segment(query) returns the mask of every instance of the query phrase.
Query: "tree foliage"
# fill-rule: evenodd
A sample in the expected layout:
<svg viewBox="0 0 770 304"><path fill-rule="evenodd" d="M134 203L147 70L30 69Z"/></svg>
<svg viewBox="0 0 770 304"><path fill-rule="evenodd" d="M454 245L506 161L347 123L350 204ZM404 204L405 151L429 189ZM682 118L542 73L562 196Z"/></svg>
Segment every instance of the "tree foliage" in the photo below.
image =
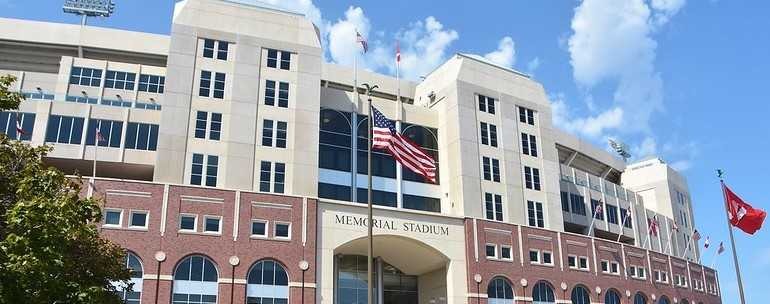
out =
<svg viewBox="0 0 770 304"><path fill-rule="evenodd" d="M20 103L23 99L23 97L20 93L16 92L12 92L8 89L16 79L13 75L6 75L4 76L0 76L0 111L5 110L13 109L17 109Z"/></svg>
<svg viewBox="0 0 770 304"><path fill-rule="evenodd" d="M98 200L81 198L81 180L65 176L61 171L43 164L43 157L52 149L47 146L33 147L26 143L10 139L0 133L0 303L121 303L111 282L123 281L127 285L130 274L124 263L125 253L119 246L101 237L95 224L101 220L101 212ZM18 106L19 93L10 93L6 90L14 78L0 77L0 105Z"/></svg>

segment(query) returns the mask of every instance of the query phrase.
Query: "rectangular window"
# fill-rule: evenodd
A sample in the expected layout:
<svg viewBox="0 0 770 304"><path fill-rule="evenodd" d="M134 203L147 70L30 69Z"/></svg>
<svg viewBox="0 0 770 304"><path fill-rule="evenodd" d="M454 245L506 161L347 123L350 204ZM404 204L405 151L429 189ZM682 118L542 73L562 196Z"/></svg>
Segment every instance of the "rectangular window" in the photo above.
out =
<svg viewBox="0 0 770 304"><path fill-rule="evenodd" d="M290 224L288 223L276 223L275 226L275 237L281 239L290 239Z"/></svg>
<svg viewBox="0 0 770 304"><path fill-rule="evenodd" d="M587 270L589 269L588 264L588 258L583 256L579 257L578 258L578 264L579 268L583 270Z"/></svg>
<svg viewBox="0 0 770 304"><path fill-rule="evenodd" d="M120 227L122 224L122 216L123 210L121 209L105 209L104 225L107 226L113 226Z"/></svg>
<svg viewBox="0 0 770 304"><path fill-rule="evenodd" d="M203 48L203 57L208 58L212 58L214 57L214 53L216 41L212 39L204 39Z"/></svg>
<svg viewBox="0 0 770 304"><path fill-rule="evenodd" d="M528 222L529 226L544 228L544 218L543 205L541 202L527 201L528 217Z"/></svg>
<svg viewBox="0 0 770 304"><path fill-rule="evenodd" d="M265 87L265 105L275 106L277 100L277 106L279 107L288 108L289 88L289 82L281 82L270 80L266 80Z"/></svg>
<svg viewBox="0 0 770 304"><path fill-rule="evenodd" d="M531 125L535 125L534 112L532 109L530 109L522 107L519 107L519 115L520 121L521 123L525 123Z"/></svg>
<svg viewBox="0 0 770 304"><path fill-rule="evenodd" d="M618 224L617 206L606 204L607 221L612 224Z"/></svg>
<svg viewBox="0 0 770 304"><path fill-rule="evenodd" d="M496 259L497 257L497 249L496 245L492 244L486 244L485 249L486 256L487 258Z"/></svg>
<svg viewBox="0 0 770 304"><path fill-rule="evenodd" d="M285 164L283 163L275 163L274 165L275 167L274 182L273 189L274 187L273 192L278 193L284 193L285 177Z"/></svg>
<svg viewBox="0 0 770 304"><path fill-rule="evenodd" d="M483 122L480 122L481 138L481 143L484 145L489 145L489 140L488 127L487 123Z"/></svg>
<svg viewBox="0 0 770 304"><path fill-rule="evenodd" d="M287 122L281 121L277 121L276 126L276 142L275 146L279 148L286 148L287 126Z"/></svg>
<svg viewBox="0 0 770 304"><path fill-rule="evenodd" d="M526 166L524 168L525 180L525 184L526 188L536 190L541 190L540 178L539 169Z"/></svg>
<svg viewBox="0 0 770 304"><path fill-rule="evenodd" d="M203 170L204 162L204 158L203 154L199 154L195 153L197 154L193 154L192 159L191 176L190 183L194 185L202 185Z"/></svg>
<svg viewBox="0 0 770 304"><path fill-rule="evenodd" d="M206 186L214 187L217 185L218 163L218 156L208 155L207 159L206 182Z"/></svg>
<svg viewBox="0 0 770 304"><path fill-rule="evenodd" d="M573 255L568 255L568 267L571 268L576 269L577 267L577 256Z"/></svg>
<svg viewBox="0 0 770 304"><path fill-rule="evenodd" d="M126 135L125 148L128 149L144 150L155 151L157 147L158 133L159 126L155 124L137 123L129 122L127 128Z"/></svg>
<svg viewBox="0 0 770 304"><path fill-rule="evenodd" d="M273 120L264 119L263 121L262 138L262 144L263 146L272 147L273 145Z"/></svg>
<svg viewBox="0 0 770 304"><path fill-rule="evenodd" d="M522 150L525 155L529 155L534 157L538 157L536 136L527 134L522 132L521 134Z"/></svg>
<svg viewBox="0 0 770 304"><path fill-rule="evenodd" d="M604 220L604 215L603 210L597 210L598 206L603 206L604 204L600 201L593 199L591 199L591 212L593 216L597 219L602 220Z"/></svg>
<svg viewBox="0 0 770 304"><path fill-rule="evenodd" d="M542 263L546 265L553 265L552 254L551 252L546 251L542 251Z"/></svg>
<svg viewBox="0 0 770 304"><path fill-rule="evenodd" d="M102 119L89 119L88 128L86 134L86 145L94 145L97 140L96 130L98 129L100 134L103 140L99 140L98 145L104 147L120 148L123 126L123 122L119 121L106 120Z"/></svg>
<svg viewBox="0 0 770 304"><path fill-rule="evenodd" d="M130 216L130 221L129 226L135 228L147 228L148 224L148 215L147 211L131 211Z"/></svg>
<svg viewBox="0 0 770 304"><path fill-rule="evenodd" d="M492 178L491 159L488 157L482 157L483 177L486 180L492 180Z"/></svg>
<svg viewBox="0 0 770 304"><path fill-rule="evenodd" d="M262 145L269 147L286 148L287 123L283 121L276 121L264 119L263 121L262 140ZM272 140L275 139L275 142Z"/></svg>
<svg viewBox="0 0 770 304"><path fill-rule="evenodd" d="M484 145L488 145L494 147L498 146L497 134L497 130L496 126L492 124L488 124L484 122L480 122L481 138L481 143Z"/></svg>
<svg viewBox="0 0 770 304"><path fill-rule="evenodd" d="M209 139L212 140L220 140L221 129L222 123L222 114L220 113L211 113L211 122L209 128Z"/></svg>
<svg viewBox="0 0 770 304"><path fill-rule="evenodd" d="M561 203L562 211L567 212L571 211L570 210L569 207L569 193L567 192L562 191L560 192L561 198Z"/></svg>
<svg viewBox="0 0 770 304"><path fill-rule="evenodd" d="M267 54L267 66L271 68L279 68L285 70L290 70L291 62L291 53L287 51L281 51L272 49L268 49Z"/></svg>
<svg viewBox="0 0 770 304"><path fill-rule="evenodd" d="M211 86L211 82L212 72L208 71L202 70L200 75L199 92L199 96L205 97L209 97L210 96Z"/></svg>
<svg viewBox="0 0 770 304"><path fill-rule="evenodd" d="M194 134L195 138L206 139L207 129L208 131L208 139L213 140L219 140L221 135L222 115L221 113L211 113L210 117L211 121L209 123L209 113L202 111L197 111L196 116L195 129Z"/></svg>
<svg viewBox="0 0 770 304"><path fill-rule="evenodd" d="M69 83L77 85L97 87L101 86L102 69L98 69L79 67L73 66L71 70L71 74Z"/></svg>
<svg viewBox="0 0 770 304"><path fill-rule="evenodd" d="M54 115L50 115L49 118L46 133L46 142L52 143L75 144L80 144L81 142L84 123L84 118L79 117L75 117Z"/></svg>
<svg viewBox="0 0 770 304"><path fill-rule="evenodd" d="M605 260L601 260L603 261L600 261L601 271L604 273L609 273L609 262Z"/></svg>
<svg viewBox="0 0 770 304"><path fill-rule="evenodd" d="M205 176L204 175L204 154L193 153L192 159L191 176L190 183L194 185L201 185L205 177L205 184L207 186L215 187L217 185L218 165L218 156L210 155L206 156L205 171Z"/></svg>
<svg viewBox="0 0 770 304"><path fill-rule="evenodd" d="M478 95L479 110L493 115L495 114L495 99L493 98L482 95Z"/></svg>
<svg viewBox="0 0 770 304"><path fill-rule="evenodd" d="M211 39L204 39L203 53L203 57L208 58L215 58L215 52L216 54L216 59L223 60L227 60L229 43L224 41L220 41Z"/></svg>
<svg viewBox="0 0 770 304"><path fill-rule="evenodd" d="M285 82L279 82L278 85L278 106L283 108L287 108L288 106L289 90L289 83Z"/></svg>
<svg viewBox="0 0 770 304"><path fill-rule="evenodd" d="M570 201L571 209L572 213L585 216L586 214L586 210L584 198L583 196L578 194L570 193Z"/></svg>
<svg viewBox="0 0 770 304"><path fill-rule="evenodd" d="M208 216L204 216L204 232L209 233L213 233L217 234L221 233L221 217L215 216L210 216L206 215Z"/></svg>
<svg viewBox="0 0 770 304"><path fill-rule="evenodd" d="M260 186L259 190L263 192L270 192L271 177L272 169L271 170L272 165L271 163L266 161L262 161L260 165Z"/></svg>
<svg viewBox="0 0 770 304"><path fill-rule="evenodd" d="M198 230L196 229L197 225L197 215L189 214L180 214L179 226L179 230L182 231L190 231L194 232Z"/></svg>
<svg viewBox="0 0 770 304"><path fill-rule="evenodd" d="M218 99L224 99L224 93L226 77L226 74L217 72L214 73L209 71L201 71L201 75L199 89L199 96L206 97L210 97ZM213 88L212 85L212 74L213 76Z"/></svg>
<svg viewBox="0 0 770 304"><path fill-rule="evenodd" d="M205 139L206 135L206 131L208 119L208 113L203 111L197 111L196 117L196 121L194 134L195 138L198 138Z"/></svg>
<svg viewBox="0 0 770 304"><path fill-rule="evenodd" d="M225 73L217 73L219 72L215 73L214 85L213 94L212 98L223 99L224 99L224 94L226 77Z"/></svg>
<svg viewBox="0 0 770 304"><path fill-rule="evenodd" d="M485 200L486 218L490 220L503 221L502 200L502 196L500 195L489 193L485 193Z"/></svg>
<svg viewBox="0 0 770 304"><path fill-rule="evenodd" d="M529 259L531 263L536 263L534 264L540 263L540 252L537 250L530 250L529 253Z"/></svg>
<svg viewBox="0 0 770 304"><path fill-rule="evenodd" d="M508 260L512 260L512 250L510 246L501 246L500 249L500 255L501 259Z"/></svg>
<svg viewBox="0 0 770 304"><path fill-rule="evenodd" d="M265 99L264 101L265 105L273 106L275 105L276 83L275 81L271 80L266 80L265 87Z"/></svg>
<svg viewBox="0 0 770 304"><path fill-rule="evenodd" d="M251 227L251 235L257 237L266 237L268 236L267 225L267 221L261 220L252 220Z"/></svg>
<svg viewBox="0 0 770 304"><path fill-rule="evenodd" d="M164 93L165 81L165 77L163 76L144 74L140 74L139 81L138 90L140 91L160 94ZM209 81L210 79L210 73L209 75ZM203 80L203 74L201 78Z"/></svg>
<svg viewBox="0 0 770 304"><path fill-rule="evenodd" d="M134 73L115 71L107 70L105 80L105 88L110 88L133 91L134 87L136 78L136 74Z"/></svg>
<svg viewBox="0 0 770 304"><path fill-rule="evenodd" d="M619 274L619 263L617 262L610 262L610 272L613 274Z"/></svg>
<svg viewBox="0 0 770 304"><path fill-rule="evenodd" d="M10 139L27 141L31 139L34 127L35 119L36 115L33 113L11 112L0 112L0 133L6 134ZM17 131L17 123L20 125L23 133L19 134Z"/></svg>

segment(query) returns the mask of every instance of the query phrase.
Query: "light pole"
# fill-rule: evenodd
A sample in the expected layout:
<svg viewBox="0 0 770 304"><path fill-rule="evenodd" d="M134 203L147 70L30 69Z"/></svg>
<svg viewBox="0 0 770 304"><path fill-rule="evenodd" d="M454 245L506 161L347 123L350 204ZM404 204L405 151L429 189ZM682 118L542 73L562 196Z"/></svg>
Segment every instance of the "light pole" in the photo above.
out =
<svg viewBox="0 0 770 304"><path fill-rule="evenodd" d="M305 272L309 269L309 265L308 261L304 260L301 260L298 264L298 266L302 272L301 281L301 304L305 303L304 299L305 295Z"/></svg>
<svg viewBox="0 0 770 304"><path fill-rule="evenodd" d="M473 278L476 283L477 287L476 300L477 298L477 304L480 304L480 285L482 281L482 277L479 273L475 274Z"/></svg>

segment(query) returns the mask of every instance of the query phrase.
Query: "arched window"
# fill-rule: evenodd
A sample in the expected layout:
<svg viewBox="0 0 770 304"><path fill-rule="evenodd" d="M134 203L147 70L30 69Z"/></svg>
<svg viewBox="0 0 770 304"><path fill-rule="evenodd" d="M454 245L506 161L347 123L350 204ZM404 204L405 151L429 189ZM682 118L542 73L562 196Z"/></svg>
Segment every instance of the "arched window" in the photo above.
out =
<svg viewBox="0 0 770 304"><path fill-rule="evenodd" d="M513 304L513 292L512 285L506 279L501 277L498 277L489 282L487 293L488 295L488 304Z"/></svg>
<svg viewBox="0 0 770 304"><path fill-rule="evenodd" d="M262 304L266 303L279 304L287 304L289 295L288 278L286 271L278 262L271 260L263 260L254 264L249 271L248 275L247 296L247 304Z"/></svg>
<svg viewBox="0 0 770 304"><path fill-rule="evenodd" d="M647 304L647 299L645 295L640 292L637 292L634 298L634 304Z"/></svg>
<svg viewBox="0 0 770 304"><path fill-rule="evenodd" d="M572 291L571 296L571 298L572 304L590 304L591 302L589 293L585 287L581 286L575 286Z"/></svg>
<svg viewBox="0 0 770 304"><path fill-rule="evenodd" d="M665 296L661 296L658 301L658 304L670 304L670 300Z"/></svg>
<svg viewBox="0 0 770 304"><path fill-rule="evenodd" d="M403 136L420 146L426 153L434 159L437 168L436 172L437 184L439 173L438 168L439 162L438 147L437 134L437 130L435 129L413 124L402 123L402 132ZM403 170L402 175L403 179L408 181L423 182L428 182L421 176L408 170Z"/></svg>
<svg viewBox="0 0 770 304"><path fill-rule="evenodd" d="M127 304L139 304L141 301L141 296L143 284L143 266L138 256L131 252L126 253L125 263L126 267L131 270L130 278L130 282L133 283L132 291L128 291L123 284L116 284L117 291L122 300Z"/></svg>
<svg viewBox="0 0 770 304"><path fill-rule="evenodd" d="M321 109L320 114L319 149L319 168L345 172L349 175L352 170L352 122L351 113L328 109ZM318 196L323 198L347 201L351 201L352 193L352 186L334 182L336 173L325 176L322 169L319 177L318 190Z"/></svg>
<svg viewBox="0 0 770 304"><path fill-rule="evenodd" d="M682 299L680 303L683 304L689 304L689 301L685 299Z"/></svg>
<svg viewBox="0 0 770 304"><path fill-rule="evenodd" d="M604 299L605 304L619 304L621 303L621 299L619 293L613 289L609 289L605 294L605 301Z"/></svg>
<svg viewBox="0 0 770 304"><path fill-rule="evenodd" d="M533 300L533 304L544 304L555 303L555 299L553 290L550 284L544 281L541 281L534 285L532 293Z"/></svg>
<svg viewBox="0 0 770 304"><path fill-rule="evenodd" d="M178 264L174 273L172 304L214 304L217 302L218 288L218 273L215 265L208 257L197 255L187 257Z"/></svg>
<svg viewBox="0 0 770 304"><path fill-rule="evenodd" d="M358 115L357 138L357 170L359 174L367 174L367 156L368 136L367 132L368 128L368 117L363 115ZM386 151L378 149L372 149L372 175L390 178L396 178L396 164L394 158Z"/></svg>

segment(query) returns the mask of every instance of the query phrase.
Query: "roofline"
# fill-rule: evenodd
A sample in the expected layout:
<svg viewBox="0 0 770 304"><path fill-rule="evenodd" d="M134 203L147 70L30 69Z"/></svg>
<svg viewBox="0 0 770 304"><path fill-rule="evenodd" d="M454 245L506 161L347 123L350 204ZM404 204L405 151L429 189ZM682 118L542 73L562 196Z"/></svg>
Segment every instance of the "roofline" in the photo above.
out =
<svg viewBox="0 0 770 304"><path fill-rule="evenodd" d="M223 2L227 2L239 5L243 5L263 9L269 10L281 13L285 13L294 15L302 17L306 17L306 15L302 13L295 11L282 8L257 0L222 0Z"/></svg>
<svg viewBox="0 0 770 304"><path fill-rule="evenodd" d="M491 66L513 73L526 78L531 79L531 75L521 72L517 70L490 62L476 57L477 55L462 53L457 52L456 55L466 58Z"/></svg>

